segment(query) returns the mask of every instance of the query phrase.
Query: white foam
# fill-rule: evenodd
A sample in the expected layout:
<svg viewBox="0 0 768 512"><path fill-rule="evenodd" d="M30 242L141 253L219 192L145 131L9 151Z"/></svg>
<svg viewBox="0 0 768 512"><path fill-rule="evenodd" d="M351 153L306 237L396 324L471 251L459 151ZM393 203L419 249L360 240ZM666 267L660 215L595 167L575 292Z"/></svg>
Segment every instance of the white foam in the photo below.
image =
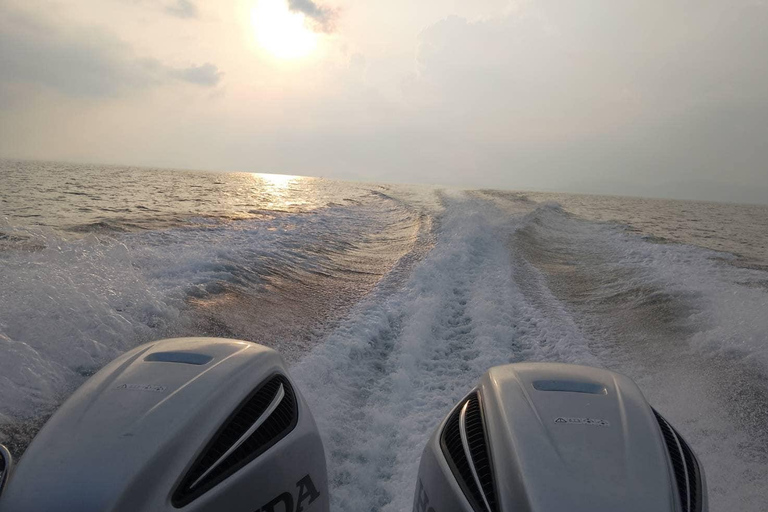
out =
<svg viewBox="0 0 768 512"><path fill-rule="evenodd" d="M764 377L760 378L754 372L768 373L768 291L763 287L754 286L768 278L764 272L734 267L723 262L729 255L689 246L646 243L631 235L623 235L619 238L610 238L618 252L617 265L638 270L637 279L644 284L653 286L672 296L677 296L690 307L681 323L693 334L669 342L682 345L682 359L671 372L644 379L640 365L635 372L646 393L688 439L703 461L708 478L711 510L762 511L768 499L766 453L762 444L766 438L766 425L756 425L754 421L764 421L765 414L751 409L765 407L765 395L752 396L764 387ZM707 363L712 359L717 361L713 367Z"/></svg>
<svg viewBox="0 0 768 512"><path fill-rule="evenodd" d="M557 204L544 204L528 215L506 215L490 202L482 202L455 192L447 196L436 245L401 288L385 293L386 286L358 306L348 320L291 369L308 400L320 427L327 452L333 511L409 511L411 507L418 462L428 437L457 400L468 391L490 366L523 360L548 360L614 367L623 365L615 352L591 353L580 329L581 322L548 288L547 277L527 262L509 236L517 230L537 222L564 244L585 244L602 253L605 271L631 271L632 277L625 287L657 288L692 305L690 318L682 321L698 330L690 339L678 341L707 352L740 349L753 358L765 351L765 290L740 284L765 278L759 272L727 266L712 258L725 256L694 247L650 243L615 226L583 222L568 217ZM755 479L767 472L763 464L736 452L746 433L737 432L724 411L718 409L707 391L686 385L685 372L673 366L673 375L654 374L654 382L644 378L638 365L634 374L654 404L669 412L674 424L690 436L709 473L713 509L759 510L761 484Z"/></svg>
<svg viewBox="0 0 768 512"><path fill-rule="evenodd" d="M410 511L419 459L429 435L452 406L490 366L521 360L557 360L569 362L596 363L563 310L560 318L547 318L539 307L529 302L519 290L507 240L521 220L507 217L487 203L454 195L448 202L435 247L417 267L404 286L389 295L375 294L359 306L349 320L291 369L292 373L308 400L322 432L328 458L333 510L356 512L361 510Z"/></svg>
<svg viewBox="0 0 768 512"><path fill-rule="evenodd" d="M0 252L0 398L0 421L33 417L57 404L89 375L117 355L143 342L194 331L186 300L191 295L199 297L216 292L222 282L242 287L246 292L257 293L264 282L276 272L298 278L304 273L324 271L330 255L359 243L371 232L378 233L410 214L378 199L367 204L322 209L305 214L276 214L271 218L222 223L218 221L194 222L195 227L102 236L93 234L71 240L54 231L17 229L35 250L11 250Z"/></svg>
<svg viewBox="0 0 768 512"><path fill-rule="evenodd" d="M596 338L600 338L603 330L618 328L612 315L635 322L628 331L617 331L628 336L607 344L611 349L597 355L606 366L626 372L637 381L652 404L665 414L686 437L702 460L709 478L711 510L762 510L768 497L766 455L762 443L768 433L761 423L765 417L764 377L768 372L768 306L767 275L762 271L735 267L727 263L734 256L696 247L677 244L651 243L643 237L615 225L586 222L571 217L547 204L528 215L525 221L535 228L536 241L544 250L571 258L568 263L579 266L583 276L598 277L591 285L598 288L576 290L580 303L588 305L589 297L606 301L590 313L595 316L582 322ZM640 323L631 318L639 313Z"/></svg>

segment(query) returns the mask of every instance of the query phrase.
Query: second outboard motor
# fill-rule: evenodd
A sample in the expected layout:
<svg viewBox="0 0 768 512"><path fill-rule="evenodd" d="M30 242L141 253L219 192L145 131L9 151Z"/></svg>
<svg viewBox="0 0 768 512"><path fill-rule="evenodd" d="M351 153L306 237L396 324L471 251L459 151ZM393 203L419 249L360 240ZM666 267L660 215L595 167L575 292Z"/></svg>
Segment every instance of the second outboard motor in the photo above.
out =
<svg viewBox="0 0 768 512"><path fill-rule="evenodd" d="M42 511L113 512L163 511L216 512L328 512L327 478L323 447L312 415L287 373L283 361L275 351L253 343L211 338L169 339L144 345L119 357L91 378L54 414L32 442L2 490L2 482L10 467L10 455L3 451L0 472L0 512Z"/></svg>
<svg viewBox="0 0 768 512"><path fill-rule="evenodd" d="M629 378L610 371L573 365L542 363L521 363L492 368L482 378L477 388L459 402L429 440L421 461L414 502L414 512L703 512L707 510L706 483L700 463L686 442L670 424L647 403L640 390Z"/></svg>

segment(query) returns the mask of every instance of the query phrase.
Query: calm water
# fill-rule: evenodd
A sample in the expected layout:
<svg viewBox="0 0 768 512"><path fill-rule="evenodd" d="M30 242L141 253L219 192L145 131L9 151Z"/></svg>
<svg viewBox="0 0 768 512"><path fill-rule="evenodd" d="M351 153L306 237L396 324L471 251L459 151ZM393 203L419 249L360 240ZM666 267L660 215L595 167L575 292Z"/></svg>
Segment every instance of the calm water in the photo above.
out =
<svg viewBox="0 0 768 512"><path fill-rule="evenodd" d="M513 361L562 361L609 367L636 379L650 401L682 431L703 459L709 481L712 510L764 510L768 490L768 207L559 194L445 190L437 188L345 183L313 178L0 161L0 438L19 455L46 416L92 373L117 355L145 341L169 336L206 334L236 337L271 345L283 352L315 415L326 444L335 511L409 511L418 459L431 429L488 367Z"/></svg>

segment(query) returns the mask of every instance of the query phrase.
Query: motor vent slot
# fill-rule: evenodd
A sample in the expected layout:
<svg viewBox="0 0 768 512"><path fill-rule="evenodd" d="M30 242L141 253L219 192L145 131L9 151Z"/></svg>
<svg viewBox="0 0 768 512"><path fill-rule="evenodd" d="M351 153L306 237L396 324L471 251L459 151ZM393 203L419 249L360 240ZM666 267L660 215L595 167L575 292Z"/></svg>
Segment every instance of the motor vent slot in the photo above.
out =
<svg viewBox="0 0 768 512"><path fill-rule="evenodd" d="M459 404L449 417L440 438L442 451L452 471L475 512L497 512L498 508L492 464L487 434L484 421L480 396L476 391Z"/></svg>
<svg viewBox="0 0 768 512"><path fill-rule="evenodd" d="M178 508L186 505L218 484L263 453L287 435L296 425L298 418L298 406L295 394L287 378L282 375L275 375L264 382L245 399L219 429L184 477L172 497L172 504Z"/></svg>
<svg viewBox="0 0 768 512"><path fill-rule="evenodd" d="M654 409L653 411L662 433L672 466L683 512L701 512L703 501L702 496L701 473L698 462L690 447L683 438L666 420L663 416Z"/></svg>

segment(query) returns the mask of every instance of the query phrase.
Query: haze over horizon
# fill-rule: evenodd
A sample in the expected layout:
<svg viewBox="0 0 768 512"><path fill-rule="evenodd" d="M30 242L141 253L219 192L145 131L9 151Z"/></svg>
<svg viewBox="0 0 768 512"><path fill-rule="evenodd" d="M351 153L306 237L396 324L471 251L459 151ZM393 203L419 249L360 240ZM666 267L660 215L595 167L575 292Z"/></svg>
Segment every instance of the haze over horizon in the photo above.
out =
<svg viewBox="0 0 768 512"><path fill-rule="evenodd" d="M476 188L530 189L760 203L768 203L768 59L768 4L765 0L629 1L479 0L475 2L349 2L345 0L73 0L0 0L0 157L196 169L277 173L370 181L431 183Z"/></svg>

